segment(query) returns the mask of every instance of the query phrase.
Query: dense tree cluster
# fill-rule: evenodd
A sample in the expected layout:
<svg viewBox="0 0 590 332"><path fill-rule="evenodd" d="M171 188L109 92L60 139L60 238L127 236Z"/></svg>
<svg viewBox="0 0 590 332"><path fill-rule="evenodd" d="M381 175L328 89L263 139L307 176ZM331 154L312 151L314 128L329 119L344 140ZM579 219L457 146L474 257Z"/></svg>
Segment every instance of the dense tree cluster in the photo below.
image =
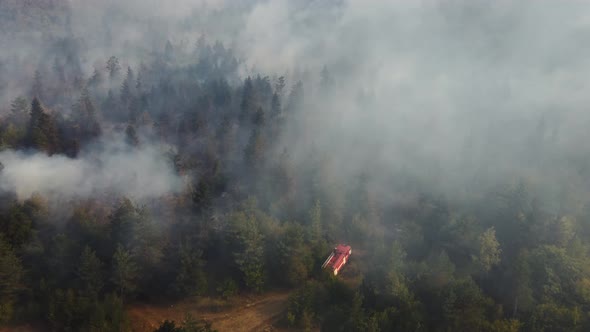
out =
<svg viewBox="0 0 590 332"><path fill-rule="evenodd" d="M203 295L229 298L243 292L261 293L278 288L293 290L283 324L307 329L320 326L325 331L472 331L501 332L530 331L586 331L590 329L590 217L586 202L552 213L547 211L538 197L524 182L472 197L468 202L412 189L399 193L406 196L402 203L380 197L368 172L361 172L342 184L328 176L335 166L319 152L295 157L293 151L305 138L286 140L313 119L306 84L286 78L255 75L240 80L237 73L238 62L220 42L212 45L201 39L193 53L180 52L170 42L150 61L133 68L113 55L86 77L67 74L77 72L75 45L66 44L71 53L68 61L54 65L51 73L35 73L28 96L16 97L0 123L1 149L26 150L76 158L81 148L112 132L120 132L131 149L156 141L176 146L168 160L177 173L190 179L184 191L154 201L138 203L127 197L101 197L76 201L56 209L50 198L37 195L18 201L12 192L2 192L0 211L0 324L35 321L55 331L120 331L130 329L124 306L135 301L163 301ZM330 276L320 269L323 261L337 241L353 245L351 268L359 271L360 283ZM157 331L211 331L211 325L190 318L179 326L167 320ZM328 93L337 80L325 68L321 73L321 93Z"/></svg>

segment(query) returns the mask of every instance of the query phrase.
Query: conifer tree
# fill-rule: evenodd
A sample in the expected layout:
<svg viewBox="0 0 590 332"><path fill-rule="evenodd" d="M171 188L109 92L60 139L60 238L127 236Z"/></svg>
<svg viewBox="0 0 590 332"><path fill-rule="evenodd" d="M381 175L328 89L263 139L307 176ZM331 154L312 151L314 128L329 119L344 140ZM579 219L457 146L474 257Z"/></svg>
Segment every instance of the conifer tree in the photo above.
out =
<svg viewBox="0 0 590 332"><path fill-rule="evenodd" d="M56 127L53 118L44 111L38 98L34 98L31 105L30 118L28 130L27 141L29 146L43 151L49 154L57 153L58 143L58 136Z"/></svg>
<svg viewBox="0 0 590 332"><path fill-rule="evenodd" d="M101 128L97 118L96 110L90 96L89 92L87 88L83 88L81 95L77 102L75 106L75 118L80 129L81 130L80 137L82 141L100 136L101 132Z"/></svg>
<svg viewBox="0 0 590 332"><path fill-rule="evenodd" d="M127 127L125 132L126 136L126 141L130 146L134 146L135 147L139 145L139 139L136 131L134 126L130 124Z"/></svg>
<svg viewBox="0 0 590 332"><path fill-rule="evenodd" d="M112 81L117 76L121 68L118 58L114 56L111 56L108 60L106 66L107 69L109 73L109 77Z"/></svg>
<svg viewBox="0 0 590 332"><path fill-rule="evenodd" d="M81 289L85 295L91 298L97 298L104 285L102 270L103 264L96 255L95 251L88 246L86 246L83 251L80 257L80 261L77 273L79 280Z"/></svg>
<svg viewBox="0 0 590 332"><path fill-rule="evenodd" d="M130 295L134 293L137 287L136 282L138 272L138 268L130 252L124 248L120 243L113 257L113 267L111 280L115 285L120 296L122 297Z"/></svg>

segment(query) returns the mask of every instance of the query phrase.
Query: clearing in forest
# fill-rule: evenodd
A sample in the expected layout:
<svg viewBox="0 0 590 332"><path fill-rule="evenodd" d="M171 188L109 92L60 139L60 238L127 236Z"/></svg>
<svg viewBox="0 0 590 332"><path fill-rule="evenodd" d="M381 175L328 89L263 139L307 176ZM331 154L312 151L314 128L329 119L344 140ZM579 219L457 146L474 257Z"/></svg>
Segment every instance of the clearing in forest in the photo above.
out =
<svg viewBox="0 0 590 332"><path fill-rule="evenodd" d="M276 324L281 318L285 311L289 294L288 292L275 292L256 296L238 298L229 303L217 300L203 299L196 301L186 301L167 306L158 306L139 304L131 306L128 311L134 331L153 331L165 320L173 320L177 323L181 323L187 313L198 319L204 319L212 323L214 328L220 332L231 331L278 331Z"/></svg>

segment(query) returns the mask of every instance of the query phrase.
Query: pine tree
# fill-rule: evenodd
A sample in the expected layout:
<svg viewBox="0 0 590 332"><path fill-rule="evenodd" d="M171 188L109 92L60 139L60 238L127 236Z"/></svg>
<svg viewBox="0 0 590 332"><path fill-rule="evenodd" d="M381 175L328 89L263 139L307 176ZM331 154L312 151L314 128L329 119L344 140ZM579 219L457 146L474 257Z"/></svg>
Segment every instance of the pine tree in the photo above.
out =
<svg viewBox="0 0 590 332"><path fill-rule="evenodd" d="M126 136L126 142L131 146L137 147L139 144L139 139L134 126L130 124L127 127L125 132Z"/></svg>
<svg viewBox="0 0 590 332"><path fill-rule="evenodd" d="M273 117L279 117L281 114L282 110L280 98L279 94L276 92L274 92L272 97L271 104L271 113Z"/></svg>
<svg viewBox="0 0 590 332"><path fill-rule="evenodd" d="M240 116L240 120L247 119L249 115L250 115L254 112L256 101L255 91L253 83L251 78L247 77L244 83L242 94L242 98L240 106L241 111Z"/></svg>
<svg viewBox="0 0 590 332"><path fill-rule="evenodd" d="M91 77L88 82L88 86L95 87L97 87L101 85L103 80L102 72L95 68Z"/></svg>
<svg viewBox="0 0 590 332"><path fill-rule="evenodd" d="M255 128L251 134L250 138L246 147L244 151L244 159L247 166L253 170L258 168L262 165L264 155L265 147L265 141L262 132L259 128Z"/></svg>
<svg viewBox="0 0 590 332"><path fill-rule="evenodd" d="M260 127L264 126L265 120L265 114L262 108L263 107L258 107L255 113L253 114L252 121L255 126Z"/></svg>
<svg viewBox="0 0 590 332"><path fill-rule="evenodd" d="M43 87L41 74L39 70L36 70L34 74L34 78L33 85L31 91L32 97L40 99L44 99L44 87Z"/></svg>
<svg viewBox="0 0 590 332"><path fill-rule="evenodd" d="M144 86L144 78L148 69L144 63L141 63L138 72L136 79L135 86L137 93L141 94L142 90Z"/></svg>
<svg viewBox="0 0 590 332"><path fill-rule="evenodd" d="M122 84L121 89L120 95L121 99L122 102L125 107L128 108L131 102L133 96L132 93L132 88L135 84L134 74L131 68L132 67L128 67L126 77Z"/></svg>
<svg viewBox="0 0 590 332"><path fill-rule="evenodd" d="M81 289L86 296L96 299L100 293L104 285L102 268L103 264L96 255L95 251L88 246L86 246L81 254L79 266L77 270L77 275L79 279Z"/></svg>
<svg viewBox="0 0 590 332"><path fill-rule="evenodd" d="M237 266L242 273L244 281L247 287L258 292L262 290L266 282L265 273L264 250L264 236L261 232L257 224L256 217L253 212L239 212L231 215L230 218L231 231L233 238L232 242L237 244L237 248L234 252L234 260Z"/></svg>
<svg viewBox="0 0 590 332"><path fill-rule="evenodd" d="M38 98L34 98L31 105L30 118L27 139L28 146L35 148L50 154L57 152L58 146L58 138L57 129L53 118L44 111Z"/></svg>
<svg viewBox="0 0 590 332"><path fill-rule="evenodd" d="M137 287L136 282L138 275L138 268L130 252L126 250L119 244L113 258L113 267L111 280L115 285L120 296L123 297L128 296L134 293Z"/></svg>
<svg viewBox="0 0 590 332"><path fill-rule="evenodd" d="M10 320L12 317L14 309L14 302L18 294L23 288L23 284L24 272L22 264L20 260L15 254L9 244L4 239L0 232L0 324L4 323Z"/></svg>
<svg viewBox="0 0 590 332"><path fill-rule="evenodd" d="M285 78L284 76L280 76L275 84L275 93L280 97L282 96L283 92L283 90L286 84L285 82Z"/></svg>
<svg viewBox="0 0 590 332"><path fill-rule="evenodd" d="M311 239L314 243L321 239L322 229L322 208L319 200L316 200L310 212L310 230Z"/></svg>
<svg viewBox="0 0 590 332"><path fill-rule="evenodd" d="M109 73L109 77L112 81L117 76L121 68L118 58L114 56L111 56L108 60L106 66L107 69Z"/></svg>
<svg viewBox="0 0 590 332"><path fill-rule="evenodd" d="M481 268L485 273L489 272L492 267L496 265L500 262L500 256L502 251L498 242L496 238L495 231L494 227L491 227L482 234L479 238L480 246L480 250L478 260L480 264Z"/></svg>
<svg viewBox="0 0 590 332"><path fill-rule="evenodd" d="M17 114L26 113L28 108L28 102L26 98L21 96L13 100L11 104L11 111L13 114Z"/></svg>
<svg viewBox="0 0 590 332"><path fill-rule="evenodd" d="M292 89L292 90L289 96L289 99L287 108L289 113L291 113L298 110L303 106L304 98L304 93L303 86L302 82L298 81L295 85Z"/></svg>
<svg viewBox="0 0 590 332"><path fill-rule="evenodd" d="M180 266L176 278L174 286L177 293L186 296L194 296L203 294L207 287L207 279L204 270L205 263L202 258L203 252L200 250L193 250L190 246L184 245L179 248Z"/></svg>
<svg viewBox="0 0 590 332"><path fill-rule="evenodd" d="M81 95L77 102L75 106L75 118L78 125L81 131L80 136L81 141L85 141L100 136L101 131L100 125L97 119L96 110L92 101L90 97L89 92L87 88L83 88Z"/></svg>

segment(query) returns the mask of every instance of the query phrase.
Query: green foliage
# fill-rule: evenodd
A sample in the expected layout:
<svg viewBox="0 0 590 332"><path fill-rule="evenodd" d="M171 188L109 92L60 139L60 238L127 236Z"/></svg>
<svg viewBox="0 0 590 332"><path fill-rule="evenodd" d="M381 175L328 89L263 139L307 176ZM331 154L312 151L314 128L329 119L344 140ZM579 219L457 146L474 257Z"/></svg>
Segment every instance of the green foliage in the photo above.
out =
<svg viewBox="0 0 590 332"><path fill-rule="evenodd" d="M154 332L182 332L182 328L176 327L176 325L174 321L165 320L156 330L155 328Z"/></svg>
<svg viewBox="0 0 590 332"><path fill-rule="evenodd" d="M113 266L111 279L116 287L118 292L121 297L130 296L135 292L137 287L138 269L134 259L129 251L125 249L119 244L113 258Z"/></svg>
<svg viewBox="0 0 590 332"><path fill-rule="evenodd" d="M91 139L99 137L101 134L101 128L97 118L96 110L94 104L91 99L90 94L87 88L83 88L80 98L74 106L74 119L78 138L81 142L85 142Z"/></svg>
<svg viewBox="0 0 590 332"><path fill-rule="evenodd" d="M333 75L324 67L310 100L304 97L305 82L290 82L291 92L285 92L285 77L276 78L274 89L268 76L249 77L239 84L238 61L222 44L208 45L200 38L194 64L181 48L168 43L149 65L128 69L123 78L118 58L110 57L105 68L97 68L84 88L86 74L76 68L77 54L57 57L49 77L41 64L32 81L33 101L18 96L9 106L11 111L0 119L0 149L36 149L48 154L63 153L72 158L88 143L103 135L101 128L124 129L129 150L141 144L149 147L152 139L170 148L171 160L187 186L162 197L137 204L101 191L85 200L44 199L38 195L19 201L5 185L0 197L0 322L37 321L56 331L129 331L123 303L134 301L161 302L208 294L210 280L221 298L229 299L240 293L291 290L284 319L290 327L303 330L350 331L462 331L485 332L590 331L590 208L583 191L563 189L558 199L548 198L545 192L522 180L512 185L499 184L488 192L469 191L468 195L441 196L442 188L431 189L425 180L393 172L390 178L381 175L380 155L350 145L351 154L360 153L366 168L352 172L326 151L332 149L314 141L314 149L300 146L311 141L299 133L317 129L329 139L333 128L313 128L322 114L316 114L315 96L334 93L337 88ZM335 243L352 243L354 255L346 270L354 267L352 279L346 272L336 277L319 268ZM211 324L188 317L179 326L169 320L158 331L213 331ZM572 174L584 181L588 161Z"/></svg>
<svg viewBox="0 0 590 332"><path fill-rule="evenodd" d="M236 282L232 279L228 278L221 282L216 289L219 295L221 295L224 299L228 299L236 295L238 291L238 286Z"/></svg>
<svg viewBox="0 0 590 332"><path fill-rule="evenodd" d="M135 206L129 199L123 198L108 219L110 219L111 237L116 245L120 245L124 248L130 251L131 255L136 258L139 270L147 269L159 263L163 256L163 245L162 240L159 236L157 228L145 209Z"/></svg>
<svg viewBox="0 0 590 332"><path fill-rule="evenodd" d="M103 264L97 256L94 250L87 246L86 245L81 255L77 272L80 283L80 288L83 293L90 298L97 298L104 286L103 273Z"/></svg>
<svg viewBox="0 0 590 332"><path fill-rule="evenodd" d="M582 311L577 307L570 308L553 303L545 303L537 306L533 312L530 322L530 328L532 331L547 332L584 331L584 319Z"/></svg>
<svg viewBox="0 0 590 332"><path fill-rule="evenodd" d="M15 254L10 246L0 234L0 324L10 321L12 318L14 310L14 305L18 294L23 290L24 284L24 272L22 264L19 258Z"/></svg>
<svg viewBox="0 0 590 332"><path fill-rule="evenodd" d="M252 131L248 143L244 151L244 163L254 171L257 167L261 167L264 156L265 146L266 142L262 132L256 128Z"/></svg>
<svg viewBox="0 0 590 332"><path fill-rule="evenodd" d="M487 331L492 332L519 332L521 329L522 325L518 320L512 319L504 319L502 320L497 320L493 321L487 330Z"/></svg>
<svg viewBox="0 0 590 332"><path fill-rule="evenodd" d="M313 242L319 241L322 235L322 209L320 201L316 200L312 208L309 213L310 225L310 237Z"/></svg>
<svg viewBox="0 0 590 332"><path fill-rule="evenodd" d="M480 247L478 260L481 268L485 273L489 272L492 267L500 263L500 258L501 252L500 245L496 239L495 232L493 227L487 230L479 237Z"/></svg>
<svg viewBox="0 0 590 332"><path fill-rule="evenodd" d="M167 320L162 323L154 332L217 332L217 330L213 329L211 323L206 321L198 321L193 318L189 315L187 315L183 322L182 326L177 326L174 321Z"/></svg>
<svg viewBox="0 0 590 332"><path fill-rule="evenodd" d="M196 187L193 191L192 195L192 199L195 205L195 210L199 213L205 213L210 211L212 203L212 198L211 187L209 183L204 179L200 179Z"/></svg>
<svg viewBox="0 0 590 332"><path fill-rule="evenodd" d="M486 313L493 307L493 301L485 296L471 278L457 280L446 286L439 295L443 322L448 331L479 331L484 329L488 323Z"/></svg>
<svg viewBox="0 0 590 332"><path fill-rule="evenodd" d="M181 332L216 332L218 331L212 328L212 323L205 320L198 320L189 314L187 314L183 320Z"/></svg>
<svg viewBox="0 0 590 332"><path fill-rule="evenodd" d="M31 105L30 118L27 136L27 141L29 146L40 150L50 154L57 153L59 141L58 134L55 122L52 116L46 113L43 109L40 102L37 98L34 98Z"/></svg>
<svg viewBox="0 0 590 332"><path fill-rule="evenodd" d="M307 282L304 286L297 291L292 293L289 298L286 316L288 323L292 326L298 326L303 327L316 319L318 315L322 313L322 306L327 300L327 292L323 285L317 282Z"/></svg>
<svg viewBox="0 0 590 332"><path fill-rule="evenodd" d="M16 148L24 140L26 133L23 127L17 127L14 123L9 123L0 133L0 148Z"/></svg>
<svg viewBox="0 0 590 332"><path fill-rule="evenodd" d="M558 246L564 247L567 246L574 237L576 232L576 226L575 222L572 218L567 216L563 216L563 217L556 219L549 229L550 233L551 242Z"/></svg>
<svg viewBox="0 0 590 332"><path fill-rule="evenodd" d="M243 85L242 98L240 105L241 112L239 117L243 120L245 119L254 112L256 103L256 98L254 86L251 78L247 77Z"/></svg>
<svg viewBox="0 0 590 332"><path fill-rule="evenodd" d="M20 204L15 202L11 204L6 213L0 220L0 232L4 233L7 239L11 240L11 245L15 247L19 247L23 245L31 238L33 231L32 215Z"/></svg>
<svg viewBox="0 0 590 332"><path fill-rule="evenodd" d="M24 113L28 112L28 107L29 103L25 97L21 96L19 96L12 101L10 111L15 114Z"/></svg>
<svg viewBox="0 0 590 332"><path fill-rule="evenodd" d="M275 251L277 255L278 264L279 278L285 282L288 286L297 286L302 284L307 278L311 270L313 261L311 260L310 251L305 241L303 227L297 224L290 223L285 226L286 230L278 240Z"/></svg>
<svg viewBox="0 0 590 332"><path fill-rule="evenodd" d="M260 229L259 221L254 211L244 211L231 214L229 219L232 241L236 245L236 249L233 254L235 263L243 275L243 279L246 286L250 289L259 292L263 290L266 280L266 275L264 257L264 237Z"/></svg>
<svg viewBox="0 0 590 332"><path fill-rule="evenodd" d="M203 254L201 250L196 250L186 245L180 247L180 251L179 255L180 259L180 267L177 274L174 286L177 293L186 296L202 295L207 290L207 279L204 270L205 263L202 257Z"/></svg>
<svg viewBox="0 0 590 332"><path fill-rule="evenodd" d="M113 332L130 330L130 324L128 319L125 314L122 300L114 294L109 294L102 301L95 299L91 299L86 296L78 294L72 289L65 290L58 289L50 296L46 318L54 331L109 331Z"/></svg>

